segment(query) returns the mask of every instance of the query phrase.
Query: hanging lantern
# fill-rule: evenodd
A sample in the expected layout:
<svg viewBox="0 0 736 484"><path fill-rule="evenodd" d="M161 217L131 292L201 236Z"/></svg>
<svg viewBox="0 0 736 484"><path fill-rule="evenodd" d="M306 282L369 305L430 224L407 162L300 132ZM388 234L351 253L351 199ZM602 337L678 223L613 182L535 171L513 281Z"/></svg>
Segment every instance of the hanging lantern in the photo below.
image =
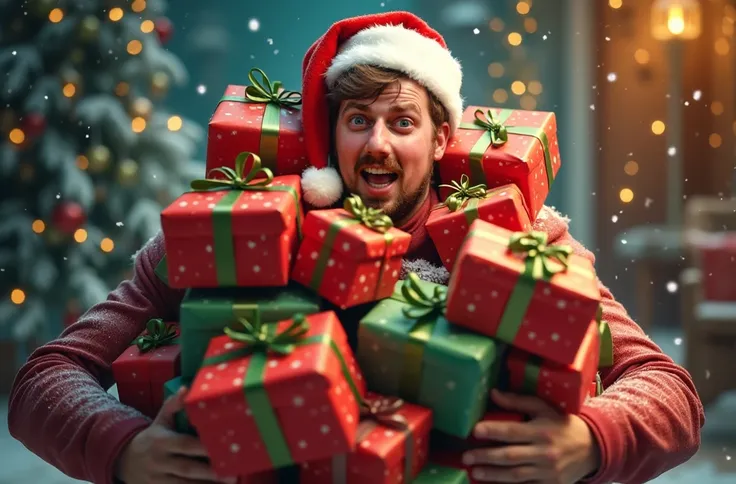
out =
<svg viewBox="0 0 736 484"><path fill-rule="evenodd" d="M701 30L701 8L698 0L655 0L652 6L651 17L651 26L652 36L658 40L667 40L676 39L691 40L699 37Z"/></svg>

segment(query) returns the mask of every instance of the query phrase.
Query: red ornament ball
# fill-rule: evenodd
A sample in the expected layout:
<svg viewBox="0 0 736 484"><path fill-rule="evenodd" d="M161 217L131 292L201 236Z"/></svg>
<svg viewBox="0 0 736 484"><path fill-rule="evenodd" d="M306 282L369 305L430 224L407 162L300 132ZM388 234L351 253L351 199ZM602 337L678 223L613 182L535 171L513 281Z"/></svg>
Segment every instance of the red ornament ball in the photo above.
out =
<svg viewBox="0 0 736 484"><path fill-rule="evenodd" d="M26 136L30 138L36 138L44 133L46 126L46 119L44 115L39 113L29 113L23 117L21 127Z"/></svg>
<svg viewBox="0 0 736 484"><path fill-rule="evenodd" d="M72 235L75 231L83 226L86 222L86 214L81 205L75 202L62 202L54 208L52 215L52 224L55 229L67 235Z"/></svg>
<svg viewBox="0 0 736 484"><path fill-rule="evenodd" d="M156 19L154 23L155 30L158 36L159 40L162 45L167 43L170 39L173 33L173 24L167 17L161 17Z"/></svg>

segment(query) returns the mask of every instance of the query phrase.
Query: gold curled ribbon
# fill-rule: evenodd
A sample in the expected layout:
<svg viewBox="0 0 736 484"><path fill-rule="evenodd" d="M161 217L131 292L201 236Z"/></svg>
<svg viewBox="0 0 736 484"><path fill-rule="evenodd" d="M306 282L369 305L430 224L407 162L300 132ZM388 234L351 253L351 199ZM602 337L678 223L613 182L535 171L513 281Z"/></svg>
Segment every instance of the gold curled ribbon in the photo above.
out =
<svg viewBox="0 0 736 484"><path fill-rule="evenodd" d="M277 81L271 82L263 70L256 68L252 68L249 72L248 77L251 83L245 90L245 97L251 101L259 103L271 103L286 107L293 107L302 104L302 96L300 92L284 90L281 81ZM260 81L256 78L256 74L260 74Z"/></svg>
<svg viewBox="0 0 736 484"><path fill-rule="evenodd" d="M176 330L173 324L167 324L161 319L150 319L147 323L146 334L140 336L135 339L135 344L141 353L145 353L151 350L164 346L172 344L176 341Z"/></svg>
<svg viewBox="0 0 736 484"><path fill-rule="evenodd" d="M482 109L476 109L475 114L475 119L473 123L487 130L490 134L492 146L496 147L504 145L508 140L508 132L506 126L502 123L494 118L492 111L489 109L484 113Z"/></svg>
<svg viewBox="0 0 736 484"><path fill-rule="evenodd" d="M484 184L480 184L471 186L469 177L465 174L462 174L459 183L454 179L450 184L441 184L440 187L446 187L454 190L454 192L450 194L442 205L447 206L449 210L453 212L464 206L470 199L481 199L485 197L487 192L487 186Z"/></svg>
<svg viewBox="0 0 736 484"><path fill-rule="evenodd" d="M436 317L445 313L447 301L447 286L436 285L432 294L427 294L419 283L420 280L417 274L412 272L408 274L401 287L401 293L409 306L402 309L405 316L411 319L431 319L430 316Z"/></svg>
<svg viewBox="0 0 736 484"><path fill-rule="evenodd" d="M519 253L526 253L525 258L529 267L531 267L530 274L533 279L538 280L545 279L557 273L566 271L568 267L568 259L572 252L572 248L568 246L547 245L547 233L536 231L530 231L528 232L516 232L511 235L508 243L508 247L512 252ZM550 263L554 260L560 263L563 267L557 267Z"/></svg>
<svg viewBox="0 0 736 484"><path fill-rule="evenodd" d="M304 315L300 313L294 316L291 324L285 330L271 334L263 330L264 326L259 324L253 325L245 318L241 317L237 319L238 323L243 327L243 331L239 331L228 327L223 330L232 340L245 343L250 350L254 352L273 352L283 355L287 355L291 353L309 330L309 326Z"/></svg>
<svg viewBox="0 0 736 484"><path fill-rule="evenodd" d="M274 174L269 168L261 166L261 159L257 154L250 152L242 152L236 157L234 169L229 167L220 167L210 170L209 177L214 172L222 174L226 179L218 179L210 178L193 180L190 184L193 191L206 191L214 189L245 190L253 189L269 185L273 180ZM246 161L252 157L253 163L248 173L244 173ZM261 174L265 175L265 178L256 179Z"/></svg>
<svg viewBox="0 0 736 484"><path fill-rule="evenodd" d="M344 204L344 208L351 216L362 224L370 229L380 233L384 233L394 226L391 219L379 209L370 208L365 205L360 196L354 194L346 198Z"/></svg>

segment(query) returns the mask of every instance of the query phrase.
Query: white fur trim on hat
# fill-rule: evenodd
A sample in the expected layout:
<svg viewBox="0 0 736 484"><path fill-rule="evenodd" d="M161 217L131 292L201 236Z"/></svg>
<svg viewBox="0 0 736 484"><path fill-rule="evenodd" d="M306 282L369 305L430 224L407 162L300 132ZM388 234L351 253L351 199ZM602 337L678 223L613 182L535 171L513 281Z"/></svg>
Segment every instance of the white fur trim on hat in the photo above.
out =
<svg viewBox="0 0 736 484"><path fill-rule="evenodd" d="M307 203L315 207L323 208L332 205L339 200L343 192L343 183L339 174L335 168L331 167L320 168L312 167L307 167L302 174L301 179L302 196Z"/></svg>
<svg viewBox="0 0 736 484"><path fill-rule="evenodd" d="M451 52L434 40L423 35L417 31L405 28L401 25L377 25L360 31L346 41L326 72L326 81L329 88L333 87L338 77L355 65L363 64L397 70L423 85L436 96L449 112L450 119L451 135L459 126L463 112L463 100L460 93L462 82L462 69L460 63L452 56Z"/></svg>

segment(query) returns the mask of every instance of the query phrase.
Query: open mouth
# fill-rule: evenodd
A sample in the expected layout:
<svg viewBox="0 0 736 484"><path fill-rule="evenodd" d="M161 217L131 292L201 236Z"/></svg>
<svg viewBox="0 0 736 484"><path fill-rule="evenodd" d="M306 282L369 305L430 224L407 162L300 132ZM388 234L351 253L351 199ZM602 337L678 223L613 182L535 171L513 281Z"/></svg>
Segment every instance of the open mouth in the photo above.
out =
<svg viewBox="0 0 736 484"><path fill-rule="evenodd" d="M360 174L363 179L370 187L378 189L386 188L398 179L398 174L381 168L367 167L361 170Z"/></svg>

